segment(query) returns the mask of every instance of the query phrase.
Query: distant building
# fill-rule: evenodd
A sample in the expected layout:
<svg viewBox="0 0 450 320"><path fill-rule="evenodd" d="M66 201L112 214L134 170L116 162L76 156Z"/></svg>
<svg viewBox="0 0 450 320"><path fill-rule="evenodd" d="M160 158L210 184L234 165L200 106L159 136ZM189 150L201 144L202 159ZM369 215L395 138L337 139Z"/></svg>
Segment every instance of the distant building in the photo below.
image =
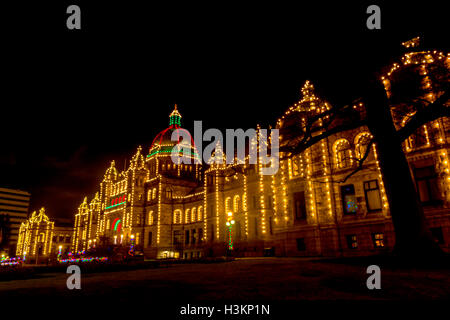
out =
<svg viewBox="0 0 450 320"><path fill-rule="evenodd" d="M28 221L22 223L20 227L16 254L19 256L26 256L27 259L30 258L34 259L38 257L50 256L52 247L52 241L54 230L54 222L50 220L45 213L45 209L41 208L38 214L35 210Z"/></svg>
<svg viewBox="0 0 450 320"><path fill-rule="evenodd" d="M55 219L55 226L53 235L52 239L51 250L51 255L58 255L58 253L64 254L70 252L71 248L71 242L73 230L73 222L69 219L65 220L61 219Z"/></svg>
<svg viewBox="0 0 450 320"><path fill-rule="evenodd" d="M26 221L28 216L29 205L31 194L25 191L6 188L0 188L0 251L12 256L15 254L15 249L18 239L19 230L21 223Z"/></svg>

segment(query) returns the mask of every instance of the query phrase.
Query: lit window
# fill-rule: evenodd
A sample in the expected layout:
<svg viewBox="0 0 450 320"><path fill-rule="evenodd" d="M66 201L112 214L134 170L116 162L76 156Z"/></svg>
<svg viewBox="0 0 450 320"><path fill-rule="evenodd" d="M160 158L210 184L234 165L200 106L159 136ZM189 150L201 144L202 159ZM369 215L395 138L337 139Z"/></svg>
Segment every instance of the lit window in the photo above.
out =
<svg viewBox="0 0 450 320"><path fill-rule="evenodd" d="M299 162L297 158L294 158L292 163L293 167L293 173L292 171L293 176L295 176L299 175Z"/></svg>
<svg viewBox="0 0 450 320"><path fill-rule="evenodd" d="M352 162L351 161L351 152L350 143L345 139L340 139L335 143L334 147L334 151L336 167L339 168L345 168L350 166Z"/></svg>
<svg viewBox="0 0 450 320"><path fill-rule="evenodd" d="M356 158L361 160L364 156L366 152L369 143L372 137L370 133L366 132L360 134L356 137L355 141L356 149L355 147ZM373 160L373 152L370 152L366 160L371 161L369 160Z"/></svg>
<svg viewBox="0 0 450 320"><path fill-rule="evenodd" d="M240 199L239 195L235 195L233 199L233 206L234 212L239 212L239 207Z"/></svg>
<svg viewBox="0 0 450 320"><path fill-rule="evenodd" d="M203 217L203 208L201 205L198 209L198 212L197 221L201 221Z"/></svg>
<svg viewBox="0 0 450 320"><path fill-rule="evenodd" d="M385 246L384 241L384 234L382 233L375 233L371 235L373 236L372 237L373 243L375 248L381 248Z"/></svg>
<svg viewBox="0 0 450 320"><path fill-rule="evenodd" d="M358 208L355 193L354 185L346 185L341 187L342 202L344 214L354 214L356 213Z"/></svg>
<svg viewBox="0 0 450 320"><path fill-rule="evenodd" d="M368 181L364 182L364 187L366 202L367 207L368 211L374 211L381 210L382 208L382 204L378 182L377 180L370 180L372 181Z"/></svg>
<svg viewBox="0 0 450 320"><path fill-rule="evenodd" d="M148 223L149 225L153 225L154 222L153 211L149 211L148 218Z"/></svg>
<svg viewBox="0 0 450 320"><path fill-rule="evenodd" d="M231 197L227 197L225 200L225 212L227 213L232 209L231 206Z"/></svg>
<svg viewBox="0 0 450 320"><path fill-rule="evenodd" d="M189 223L190 213L190 209L186 209L185 214L185 223Z"/></svg>
<svg viewBox="0 0 450 320"><path fill-rule="evenodd" d="M174 213L174 224L178 224L182 223L182 212L179 210L175 210Z"/></svg>

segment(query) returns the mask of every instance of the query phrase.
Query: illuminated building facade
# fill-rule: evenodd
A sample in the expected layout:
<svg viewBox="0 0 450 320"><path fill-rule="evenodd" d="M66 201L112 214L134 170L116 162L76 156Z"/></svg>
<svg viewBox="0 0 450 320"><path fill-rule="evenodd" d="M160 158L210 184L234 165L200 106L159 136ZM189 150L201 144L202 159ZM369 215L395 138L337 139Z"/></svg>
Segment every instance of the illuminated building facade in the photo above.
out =
<svg viewBox="0 0 450 320"><path fill-rule="evenodd" d="M45 213L45 209L41 208L38 214L35 210L26 222L21 224L19 231L19 237L18 239L16 255L24 257L27 259L32 259L45 256L47 257L51 255L52 245L52 241L54 230L54 222L50 220Z"/></svg>
<svg viewBox="0 0 450 320"><path fill-rule="evenodd" d="M29 192L14 189L4 188L0 188L0 253L3 254L13 256L17 245L19 230L21 223L26 221L28 216L29 204L31 196Z"/></svg>
<svg viewBox="0 0 450 320"><path fill-rule="evenodd" d="M279 256L356 255L378 252L392 248L395 238L382 176L379 165L376 145L372 146L362 169L346 180L347 175L356 168L357 161L365 154L371 135L366 127L336 133L296 155L281 158L278 173L272 176L262 174L263 165L259 158L257 164L241 164L201 163L193 142L186 156L193 160L190 164L172 161L173 147L182 139L171 139L189 134L181 127L181 116L176 107L169 117L169 127L158 134L153 141L146 155L140 146L125 170L119 172L112 161L105 174L98 191L90 202L85 198L75 217L73 250L77 252L89 249L97 245L129 246L133 240L136 249L142 250L147 258L193 258L231 253L236 256L256 256L266 254L274 254ZM420 134L413 135L405 143L404 148L431 231L444 250L449 251L450 233L450 181L448 156L450 139L450 119L441 118L423 126ZM277 122L277 128L281 129L295 119L304 119L327 111L332 107L324 100L316 96L313 85L307 81L302 90L302 99L288 109ZM421 52L407 55L402 60L404 66L413 65L425 79L425 86L429 85L426 71L433 63L444 63L447 73L449 57L437 52ZM402 67L397 66L382 78L388 92L396 70ZM364 114L364 103L359 103L352 106L356 113ZM402 106L393 106L393 117L399 126L402 122L396 111ZM218 145L215 151L215 159L224 154ZM281 143L295 138L281 136Z"/></svg>

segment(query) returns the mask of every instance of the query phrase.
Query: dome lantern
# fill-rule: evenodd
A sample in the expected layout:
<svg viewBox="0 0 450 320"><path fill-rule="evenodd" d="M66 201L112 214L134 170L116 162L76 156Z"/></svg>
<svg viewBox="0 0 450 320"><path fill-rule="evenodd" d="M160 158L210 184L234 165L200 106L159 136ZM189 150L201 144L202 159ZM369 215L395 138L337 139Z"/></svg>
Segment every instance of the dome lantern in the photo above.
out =
<svg viewBox="0 0 450 320"><path fill-rule="evenodd" d="M177 109L177 104L174 105L174 109L172 112L169 117L169 124L170 126L173 125L176 127L180 127L181 125L181 120L182 116L181 115Z"/></svg>

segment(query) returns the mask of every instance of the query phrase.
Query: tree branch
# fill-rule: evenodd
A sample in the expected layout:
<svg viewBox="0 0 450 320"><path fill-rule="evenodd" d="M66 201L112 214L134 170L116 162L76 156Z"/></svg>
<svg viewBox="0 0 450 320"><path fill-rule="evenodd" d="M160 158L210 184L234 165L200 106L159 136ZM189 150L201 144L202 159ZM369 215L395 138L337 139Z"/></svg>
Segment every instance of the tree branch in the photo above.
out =
<svg viewBox="0 0 450 320"><path fill-rule="evenodd" d="M399 142L403 142L405 140L419 128L423 125L429 122L437 119L441 117L450 117L450 109L444 105L448 99L448 93L446 93L433 103L428 106L417 111L411 119L407 123L405 126L397 131L397 137Z"/></svg>
<svg viewBox="0 0 450 320"><path fill-rule="evenodd" d="M344 183L352 176L363 169L363 164L364 162L367 158L370 153L371 147L375 140L373 137L369 142L365 151L364 155L361 159L357 159L358 163L358 167L349 174L342 180L338 181L335 182L339 183Z"/></svg>
<svg viewBox="0 0 450 320"><path fill-rule="evenodd" d="M324 132L316 136L312 137L305 137L295 146L280 146L279 151L282 152L296 153L300 153L304 151L313 145L330 136L339 132L354 129L366 125L366 120L359 120L335 127Z"/></svg>

